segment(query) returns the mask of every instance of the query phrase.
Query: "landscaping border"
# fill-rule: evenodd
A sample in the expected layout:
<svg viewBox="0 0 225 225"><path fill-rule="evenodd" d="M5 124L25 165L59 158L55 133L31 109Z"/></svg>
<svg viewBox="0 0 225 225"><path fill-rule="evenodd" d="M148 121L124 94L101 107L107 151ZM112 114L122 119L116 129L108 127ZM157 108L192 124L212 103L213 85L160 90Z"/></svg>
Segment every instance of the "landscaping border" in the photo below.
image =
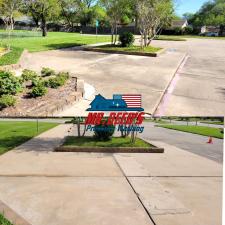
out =
<svg viewBox="0 0 225 225"><path fill-rule="evenodd" d="M152 147L148 148L140 147L89 147L71 146L60 146L55 149L56 152L84 152L93 153L91 152L98 153L164 153L164 149L162 148Z"/></svg>
<svg viewBox="0 0 225 225"><path fill-rule="evenodd" d="M155 53L140 52L132 51L128 52L117 50L111 50L101 49L96 47L92 47L88 46L90 47L83 47L82 50L85 51L89 51L105 53L118 54L129 55L144 56L153 57L157 57L162 54L162 53L166 51L166 48L164 48Z"/></svg>
<svg viewBox="0 0 225 225"><path fill-rule="evenodd" d="M32 225L29 223L23 218L14 211L4 203L0 200L0 212L3 213L7 220L8 220L12 223L16 225Z"/></svg>

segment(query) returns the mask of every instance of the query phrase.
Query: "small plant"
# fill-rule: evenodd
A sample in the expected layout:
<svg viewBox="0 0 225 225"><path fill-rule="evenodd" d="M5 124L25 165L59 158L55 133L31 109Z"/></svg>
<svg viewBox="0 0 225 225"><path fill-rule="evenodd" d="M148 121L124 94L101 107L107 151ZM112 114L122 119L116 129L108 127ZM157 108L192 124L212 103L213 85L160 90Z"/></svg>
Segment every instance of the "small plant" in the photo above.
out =
<svg viewBox="0 0 225 225"><path fill-rule="evenodd" d="M57 88L64 85L69 78L69 74L64 72L59 73L56 77L51 78L47 81L45 83L47 87L53 88Z"/></svg>
<svg viewBox="0 0 225 225"><path fill-rule="evenodd" d="M31 79L32 83L32 87L35 87L39 85L40 84L44 84L44 82L42 78L38 77L35 77Z"/></svg>
<svg viewBox="0 0 225 225"><path fill-rule="evenodd" d="M14 96L10 95L2 95L0 98L0 109L6 108L7 107L14 106L16 103L16 98Z"/></svg>
<svg viewBox="0 0 225 225"><path fill-rule="evenodd" d="M36 78L38 77L37 73L34 71L26 69L24 69L21 76L24 82L25 81L31 81Z"/></svg>
<svg viewBox="0 0 225 225"><path fill-rule="evenodd" d="M0 96L4 94L14 95L22 90L22 83L20 78L14 76L13 73L12 73L8 71L0 71Z"/></svg>
<svg viewBox="0 0 225 225"><path fill-rule="evenodd" d="M36 98L36 97L40 97L45 95L47 93L47 89L41 81L39 84L38 82L36 86L32 88L31 95Z"/></svg>
<svg viewBox="0 0 225 225"><path fill-rule="evenodd" d="M121 46L123 47L127 47L132 46L135 40L134 35L130 32L126 32L122 33L119 37L120 43L121 41Z"/></svg>
<svg viewBox="0 0 225 225"><path fill-rule="evenodd" d="M44 67L43 67L41 71L41 76L45 77L50 76L54 76L56 74L54 70L50 68Z"/></svg>
<svg viewBox="0 0 225 225"><path fill-rule="evenodd" d="M106 125L108 124L104 121L102 121L102 123L98 125L95 125L94 138L98 139L96 140L100 140L104 141L109 140L111 139L113 135L115 130L115 126L111 125Z"/></svg>

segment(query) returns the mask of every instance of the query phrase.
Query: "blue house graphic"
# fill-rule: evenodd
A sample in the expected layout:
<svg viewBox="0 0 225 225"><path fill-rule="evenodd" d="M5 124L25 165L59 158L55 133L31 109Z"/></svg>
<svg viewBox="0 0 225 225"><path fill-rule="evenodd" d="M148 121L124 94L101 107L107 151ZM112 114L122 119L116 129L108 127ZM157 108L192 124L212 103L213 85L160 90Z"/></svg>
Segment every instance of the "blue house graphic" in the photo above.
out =
<svg viewBox="0 0 225 225"><path fill-rule="evenodd" d="M135 108L127 107L126 101L122 99L122 95L113 95L113 99L107 99L102 96L103 95L97 94L99 95L96 95L94 100L92 101L90 105L91 107L86 110L89 111L144 111L144 109L142 108Z"/></svg>

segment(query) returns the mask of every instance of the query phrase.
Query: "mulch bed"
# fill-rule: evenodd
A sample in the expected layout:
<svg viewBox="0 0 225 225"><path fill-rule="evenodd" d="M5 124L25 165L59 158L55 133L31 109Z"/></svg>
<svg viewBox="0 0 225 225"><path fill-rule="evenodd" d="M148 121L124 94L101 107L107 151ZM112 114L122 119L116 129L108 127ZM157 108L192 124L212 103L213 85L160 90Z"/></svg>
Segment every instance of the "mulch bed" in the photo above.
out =
<svg viewBox="0 0 225 225"><path fill-rule="evenodd" d="M33 117L40 116L51 116L56 112L63 109L66 106L73 103L77 100L81 99L82 97L82 93L81 93L76 90L77 86L77 79L73 78L71 78L64 86L60 87L57 89L53 89L49 88L48 93L44 96L35 98L31 98L29 95L29 89L25 89L23 92L18 95L17 96L17 103L15 107L9 107L4 109L0 111L0 116L4 117L8 116L13 117L22 116L20 117L29 116Z"/></svg>

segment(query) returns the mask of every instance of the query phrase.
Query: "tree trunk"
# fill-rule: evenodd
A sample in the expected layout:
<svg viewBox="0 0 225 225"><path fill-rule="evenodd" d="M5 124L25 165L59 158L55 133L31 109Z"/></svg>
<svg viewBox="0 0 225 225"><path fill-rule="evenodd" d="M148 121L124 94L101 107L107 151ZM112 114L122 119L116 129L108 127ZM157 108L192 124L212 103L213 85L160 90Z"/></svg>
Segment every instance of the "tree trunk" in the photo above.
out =
<svg viewBox="0 0 225 225"><path fill-rule="evenodd" d="M41 26L42 32L42 36L45 37L47 36L47 26L46 21L43 15L42 18L42 22Z"/></svg>
<svg viewBox="0 0 225 225"><path fill-rule="evenodd" d="M111 44L113 44L114 40L114 27L112 25L111 32Z"/></svg>
<svg viewBox="0 0 225 225"><path fill-rule="evenodd" d="M115 31L115 35L114 46L116 44L117 38L117 22L115 25L115 29L116 33Z"/></svg>

